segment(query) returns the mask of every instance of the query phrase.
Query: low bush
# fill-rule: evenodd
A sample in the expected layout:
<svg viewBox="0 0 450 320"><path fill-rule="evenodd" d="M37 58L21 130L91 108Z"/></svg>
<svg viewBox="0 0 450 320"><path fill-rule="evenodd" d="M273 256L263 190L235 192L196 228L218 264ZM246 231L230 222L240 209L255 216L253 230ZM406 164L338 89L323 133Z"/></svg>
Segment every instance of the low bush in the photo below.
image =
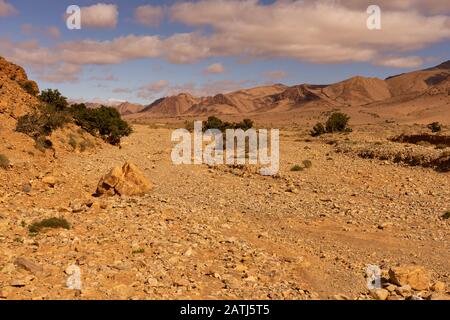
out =
<svg viewBox="0 0 450 320"><path fill-rule="evenodd" d="M37 233L41 231L43 229L47 228L58 229L56 228L70 229L71 227L69 223L66 219L62 218L52 218L48 219L45 219L41 221L33 223L29 228L29 232L32 233Z"/></svg>
<svg viewBox="0 0 450 320"><path fill-rule="evenodd" d="M311 130L311 134L313 137L317 137L325 133L326 133L325 126L321 123L317 123L313 128L312 132Z"/></svg>
<svg viewBox="0 0 450 320"><path fill-rule="evenodd" d="M303 171L303 168L299 165L294 165L291 169L292 172L296 172Z"/></svg>
<svg viewBox="0 0 450 320"><path fill-rule="evenodd" d="M434 123L430 123L427 127L434 133L441 132L442 130L442 125L438 122L432 122Z"/></svg>
<svg viewBox="0 0 450 320"><path fill-rule="evenodd" d="M10 161L6 155L2 154L0 154L0 168L3 169L8 169L10 165Z"/></svg>
<svg viewBox="0 0 450 320"><path fill-rule="evenodd" d="M348 126L348 123L350 119L350 117L344 113L336 112L331 115L327 121L325 126L328 133L341 132L348 132L351 130Z"/></svg>
<svg viewBox="0 0 450 320"><path fill-rule="evenodd" d="M20 85L27 93L33 96L37 96L39 93L38 89L37 88L36 84L29 80L27 80L22 82L21 81Z"/></svg>
<svg viewBox="0 0 450 320"><path fill-rule="evenodd" d="M310 134L314 137L317 137L321 135L326 133L345 132L351 132L352 130L348 125L350 118L349 116L343 113L339 112L333 112L330 116L326 122L325 125L321 123L317 123L313 128Z"/></svg>
<svg viewBox="0 0 450 320"><path fill-rule="evenodd" d="M214 116L212 116L208 118L206 122L203 126L203 131L206 131L212 129L217 129L223 132L224 132L228 129L241 129L244 131L246 131L252 128L253 128L254 124L252 120L250 119L245 119L239 123L235 123L225 122L218 118Z"/></svg>

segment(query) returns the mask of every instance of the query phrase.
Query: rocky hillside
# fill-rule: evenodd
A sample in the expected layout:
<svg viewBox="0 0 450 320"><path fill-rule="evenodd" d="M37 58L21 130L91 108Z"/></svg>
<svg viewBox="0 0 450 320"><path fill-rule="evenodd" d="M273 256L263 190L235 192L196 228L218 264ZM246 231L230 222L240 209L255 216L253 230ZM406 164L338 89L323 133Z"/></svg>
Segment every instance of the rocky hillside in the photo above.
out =
<svg viewBox="0 0 450 320"><path fill-rule="evenodd" d="M280 84L250 89L207 97L198 98L186 93L160 99L143 109L137 117L167 116L165 117L219 114L225 114L236 115L254 113L267 113L295 111L298 107L313 106L345 107L350 106L369 106L373 104L391 104L420 99L430 96L439 96L448 100L450 89L450 60L433 68L399 75L384 80L376 78L369 78L358 76L331 85L315 85L305 84L288 87Z"/></svg>
<svg viewBox="0 0 450 320"><path fill-rule="evenodd" d="M39 104L38 100L34 95L39 92L38 85L33 81L29 80L25 71L23 68L7 61L4 58L0 57L0 115L3 127L7 126L9 127L15 124L15 119L20 116L25 114L31 111Z"/></svg>

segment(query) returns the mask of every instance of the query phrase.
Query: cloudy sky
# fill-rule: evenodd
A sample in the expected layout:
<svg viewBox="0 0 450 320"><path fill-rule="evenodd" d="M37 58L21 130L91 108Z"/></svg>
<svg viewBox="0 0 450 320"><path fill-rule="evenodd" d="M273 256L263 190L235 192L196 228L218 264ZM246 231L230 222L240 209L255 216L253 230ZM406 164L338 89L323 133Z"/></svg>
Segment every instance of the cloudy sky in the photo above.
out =
<svg viewBox="0 0 450 320"><path fill-rule="evenodd" d="M302 83L326 84L356 75L384 77L434 65L450 58L450 1L438 0L299 0L229 0L161 1L122 0L101 2L84 0L0 0L0 55L25 67L31 78L37 80L42 88L58 88L71 99L100 100L114 99L148 103L162 96L187 91L197 95L207 95L273 83L297 84ZM81 30L69 30L66 26L66 9L72 3L81 7ZM368 18L367 8L372 3L381 7L381 30L368 30L366 22Z"/></svg>

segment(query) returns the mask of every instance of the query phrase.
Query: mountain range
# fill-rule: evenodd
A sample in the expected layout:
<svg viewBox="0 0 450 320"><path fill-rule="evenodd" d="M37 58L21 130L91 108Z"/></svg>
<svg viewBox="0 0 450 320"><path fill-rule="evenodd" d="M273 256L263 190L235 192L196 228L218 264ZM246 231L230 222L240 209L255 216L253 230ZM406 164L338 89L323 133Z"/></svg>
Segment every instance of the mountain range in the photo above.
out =
<svg viewBox="0 0 450 320"><path fill-rule="evenodd" d="M450 98L450 60L432 68L402 74L390 77L384 80L380 79L357 76L334 84L322 85L302 84L293 86L278 84L242 90L234 92L207 97L196 97L188 93L181 93L177 95L161 98L146 106L133 115L133 118L172 117L189 116L258 114L265 113L270 114L282 112L294 112L303 107L318 106L332 108L385 105L402 104L414 100L440 97L449 102Z"/></svg>

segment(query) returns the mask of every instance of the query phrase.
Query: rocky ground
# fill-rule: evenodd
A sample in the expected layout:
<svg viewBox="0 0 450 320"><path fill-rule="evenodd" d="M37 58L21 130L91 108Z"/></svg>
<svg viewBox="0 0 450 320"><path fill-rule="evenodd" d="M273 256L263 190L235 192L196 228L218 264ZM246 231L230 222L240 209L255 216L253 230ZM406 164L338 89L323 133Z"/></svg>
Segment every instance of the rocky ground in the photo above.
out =
<svg viewBox="0 0 450 320"><path fill-rule="evenodd" d="M19 160L8 170L0 170L0 299L337 299L362 299L447 298L450 281L449 219L441 218L450 208L450 175L429 168L413 167L385 159L364 159L356 152L337 150L345 144L373 144L389 147L388 137L403 130L393 125L389 127L361 126L349 135L331 135L311 139L306 130L293 127L281 131L281 169L279 177L262 177L249 168L228 168L199 165L174 166L171 162L171 129L138 125L134 134L124 140L121 149L104 145L90 151L57 155L57 159L37 157L35 161ZM92 198L100 177L113 167L131 161L143 171L155 187L146 196ZM53 229L34 234L29 234L30 223L52 217L64 217L71 225L71 229ZM366 267L371 264L380 266L386 279L383 283L385 289L369 292L366 283ZM66 282L71 264L81 269L82 291L67 289ZM396 273L412 273L415 280L398 280L399 275L389 275L386 270L398 266L424 266ZM308 159L313 166L296 172L290 171L295 164L302 165ZM433 153L437 152L434 148L423 146ZM424 288L416 282L426 283Z"/></svg>

